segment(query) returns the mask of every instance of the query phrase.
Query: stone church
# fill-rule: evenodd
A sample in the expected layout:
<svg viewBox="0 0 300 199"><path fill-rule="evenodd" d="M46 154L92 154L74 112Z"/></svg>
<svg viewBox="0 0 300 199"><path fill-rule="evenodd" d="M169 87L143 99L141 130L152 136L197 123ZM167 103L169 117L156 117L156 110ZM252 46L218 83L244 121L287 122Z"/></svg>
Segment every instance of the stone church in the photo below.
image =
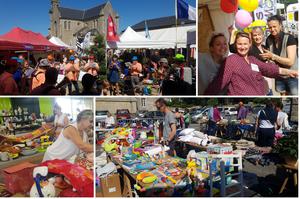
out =
<svg viewBox="0 0 300 199"><path fill-rule="evenodd" d="M110 2L109 1L101 5L88 9L80 10L69 8L60 7L60 0L51 0L51 8L49 12L50 16L50 21L49 35L57 37L67 44L71 46L75 46L78 37L81 41L85 37L86 33L91 32L93 36L100 34L106 37L107 22L108 16L111 15L116 23L117 31L119 24L119 18L118 14L114 11Z"/></svg>

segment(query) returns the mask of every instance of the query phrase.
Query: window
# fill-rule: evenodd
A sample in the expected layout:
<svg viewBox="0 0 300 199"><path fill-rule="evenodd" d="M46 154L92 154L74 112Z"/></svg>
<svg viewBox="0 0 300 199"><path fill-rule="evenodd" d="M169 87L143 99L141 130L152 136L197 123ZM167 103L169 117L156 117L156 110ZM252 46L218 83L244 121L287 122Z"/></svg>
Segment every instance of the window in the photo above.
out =
<svg viewBox="0 0 300 199"><path fill-rule="evenodd" d="M143 98L141 100L141 105L142 107L146 107L146 100L147 99Z"/></svg>
<svg viewBox="0 0 300 199"><path fill-rule="evenodd" d="M69 20L68 25L68 30L71 30L71 22Z"/></svg>
<svg viewBox="0 0 300 199"><path fill-rule="evenodd" d="M67 27L67 21L64 21L64 28L66 31Z"/></svg>

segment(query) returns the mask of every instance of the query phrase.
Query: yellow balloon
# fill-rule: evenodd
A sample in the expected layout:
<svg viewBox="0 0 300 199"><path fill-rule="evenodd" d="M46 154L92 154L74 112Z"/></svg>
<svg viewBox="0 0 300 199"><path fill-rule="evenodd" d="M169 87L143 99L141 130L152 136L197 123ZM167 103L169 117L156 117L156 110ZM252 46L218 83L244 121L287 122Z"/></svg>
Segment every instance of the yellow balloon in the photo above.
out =
<svg viewBox="0 0 300 199"><path fill-rule="evenodd" d="M245 10L249 12L254 12L252 11L256 10L259 5L259 1L257 0L239 0L238 2L240 7Z"/></svg>

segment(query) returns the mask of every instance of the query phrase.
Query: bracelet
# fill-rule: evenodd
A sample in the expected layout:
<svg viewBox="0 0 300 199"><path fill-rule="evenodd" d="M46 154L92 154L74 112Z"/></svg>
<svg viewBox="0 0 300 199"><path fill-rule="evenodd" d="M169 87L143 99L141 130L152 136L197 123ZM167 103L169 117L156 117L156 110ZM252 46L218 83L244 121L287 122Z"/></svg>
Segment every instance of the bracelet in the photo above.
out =
<svg viewBox="0 0 300 199"><path fill-rule="evenodd" d="M272 54L272 58L270 58L274 61L275 61L277 56L274 54Z"/></svg>

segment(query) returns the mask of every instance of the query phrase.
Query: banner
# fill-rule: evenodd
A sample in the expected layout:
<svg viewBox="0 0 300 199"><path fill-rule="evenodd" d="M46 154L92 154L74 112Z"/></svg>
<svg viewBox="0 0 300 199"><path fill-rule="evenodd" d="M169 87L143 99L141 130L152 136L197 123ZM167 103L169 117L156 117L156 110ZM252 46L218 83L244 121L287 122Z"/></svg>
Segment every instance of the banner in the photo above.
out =
<svg viewBox="0 0 300 199"><path fill-rule="evenodd" d="M267 21L268 18L273 15L276 15L276 8L277 0L261 0L261 2L259 6L254 12L254 19L257 20L262 20Z"/></svg>

